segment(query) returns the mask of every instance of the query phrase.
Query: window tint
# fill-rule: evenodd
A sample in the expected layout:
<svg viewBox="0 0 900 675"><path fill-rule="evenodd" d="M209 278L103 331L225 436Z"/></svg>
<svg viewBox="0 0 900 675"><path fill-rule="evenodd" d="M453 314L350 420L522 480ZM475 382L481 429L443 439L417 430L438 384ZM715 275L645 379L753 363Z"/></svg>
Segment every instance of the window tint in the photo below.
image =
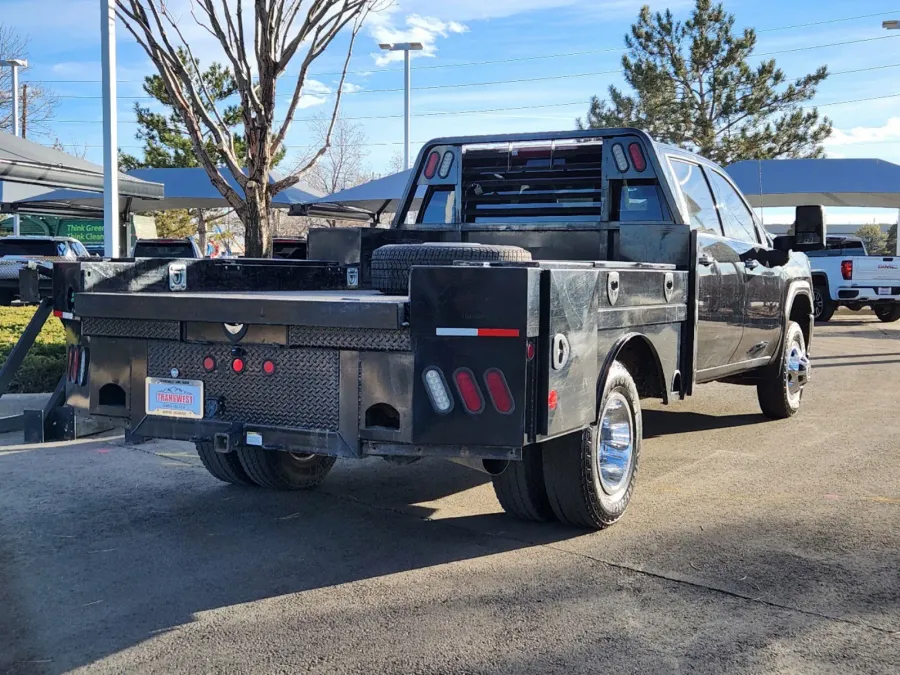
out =
<svg viewBox="0 0 900 675"><path fill-rule="evenodd" d="M713 198L708 185L699 166L691 163L673 159L671 163L676 180L679 185L685 201L691 226L701 231L721 235L722 232Z"/></svg>
<svg viewBox="0 0 900 675"><path fill-rule="evenodd" d="M420 219L420 223L443 224L453 222L453 209L456 192L452 187L448 189L432 190L426 197L426 203L422 211Z"/></svg>
<svg viewBox="0 0 900 675"><path fill-rule="evenodd" d="M72 249L77 257L89 257L90 255L84 246L79 241L75 241L70 243Z"/></svg>
<svg viewBox="0 0 900 675"><path fill-rule="evenodd" d="M816 250L807 252L807 257L831 257L862 256L867 254L861 241L857 240L850 240L827 238L826 250Z"/></svg>
<svg viewBox="0 0 900 675"><path fill-rule="evenodd" d="M52 257L57 255L57 248L56 243L48 239L37 239L33 240L23 239L0 239L0 256L48 256Z"/></svg>
<svg viewBox="0 0 900 675"><path fill-rule="evenodd" d="M651 221L660 221L668 219L668 210L663 207L659 187L655 182L651 184L631 184L627 181L621 181L617 199L614 203L618 211L612 217L622 222Z"/></svg>
<svg viewBox="0 0 900 675"><path fill-rule="evenodd" d="M192 246L189 242L137 242L134 248L133 257L164 258L174 259L179 258L195 258L195 253Z"/></svg>
<svg viewBox="0 0 900 675"><path fill-rule="evenodd" d="M759 240L754 221L753 215L743 201L741 197L725 178L715 171L707 171L716 200L724 230L725 236L735 239L759 244Z"/></svg>

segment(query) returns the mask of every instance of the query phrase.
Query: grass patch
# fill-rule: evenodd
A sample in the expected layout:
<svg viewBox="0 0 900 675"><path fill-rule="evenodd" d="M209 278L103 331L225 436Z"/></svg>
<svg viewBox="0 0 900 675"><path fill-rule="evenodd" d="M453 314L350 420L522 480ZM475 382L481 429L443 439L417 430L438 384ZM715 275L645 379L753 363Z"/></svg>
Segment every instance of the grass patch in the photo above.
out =
<svg viewBox="0 0 900 675"><path fill-rule="evenodd" d="M52 392L65 371L65 360L66 354L65 331L60 320L51 316L45 324L35 343L30 350L9 388L9 392L20 393L39 393ZM36 310L35 306L23 307L0 307L0 363L5 363L9 354L23 332Z"/></svg>

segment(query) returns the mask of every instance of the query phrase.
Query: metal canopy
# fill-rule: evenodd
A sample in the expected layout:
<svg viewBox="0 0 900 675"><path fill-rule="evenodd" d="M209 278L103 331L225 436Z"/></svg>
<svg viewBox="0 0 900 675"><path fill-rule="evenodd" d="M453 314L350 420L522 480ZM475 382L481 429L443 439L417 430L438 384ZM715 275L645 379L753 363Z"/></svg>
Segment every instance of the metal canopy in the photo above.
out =
<svg viewBox="0 0 900 675"><path fill-rule="evenodd" d="M753 207L789 207L805 205L820 205L828 207L855 207L900 208L900 166L879 159L785 159L781 160L748 160L729 165L727 171Z"/></svg>
<svg viewBox="0 0 900 675"><path fill-rule="evenodd" d="M142 213L175 209L205 209L228 208L229 204L212 184L204 168L150 168L129 171L126 176L127 180L155 181L165 187L165 197L159 200L137 198L122 191L121 209L130 213ZM71 190L56 190L44 194L20 200L7 206L7 210L22 213L80 215L84 216L103 213L103 195L95 193ZM293 205L316 200L320 195L293 187L282 191L273 200L273 208L287 209ZM221 169L222 174L239 194L244 194L237 182L227 169ZM281 176L271 175L270 182L278 180Z"/></svg>
<svg viewBox="0 0 900 675"><path fill-rule="evenodd" d="M413 170L407 170L368 182L318 199L312 200L301 206L291 207L289 215L310 215L311 207L318 205L329 205L338 207L333 216L323 215L321 217L333 217L340 220L340 207L348 208L348 215L353 215L354 211L360 210L374 214L395 211L404 193L411 174ZM418 208L418 203L422 200L417 200L413 207L413 211Z"/></svg>
<svg viewBox="0 0 900 675"><path fill-rule="evenodd" d="M77 190L89 190L99 193L103 190L103 168L96 164L0 131L0 180L11 182L32 184L47 187L65 188ZM120 175L120 193L127 197L138 197L151 200L163 198L163 186L134 177Z"/></svg>

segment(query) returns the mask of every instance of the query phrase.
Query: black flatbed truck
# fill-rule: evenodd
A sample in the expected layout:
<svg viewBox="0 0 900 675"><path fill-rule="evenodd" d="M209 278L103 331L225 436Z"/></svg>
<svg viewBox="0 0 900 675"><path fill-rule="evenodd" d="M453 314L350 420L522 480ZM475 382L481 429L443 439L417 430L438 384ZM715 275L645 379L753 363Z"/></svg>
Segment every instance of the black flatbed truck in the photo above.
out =
<svg viewBox="0 0 900 675"><path fill-rule="evenodd" d="M822 247L826 232L821 208L800 206L793 236L771 239L723 170L698 156L660 144L634 129L436 139L424 146L391 228L312 229L308 237L309 260L121 260L56 264L53 307L67 323L69 342L67 402L82 414L119 421L132 436L194 441L206 469L222 481L281 489L307 489L320 483L337 459L379 456L400 464L430 456L471 464L490 473L503 509L518 517L600 528L615 522L627 508L635 483L643 435L640 398L680 401L702 383L717 380L756 386L762 411L774 419L795 414L809 376L808 348L812 338L810 263L800 251Z"/></svg>

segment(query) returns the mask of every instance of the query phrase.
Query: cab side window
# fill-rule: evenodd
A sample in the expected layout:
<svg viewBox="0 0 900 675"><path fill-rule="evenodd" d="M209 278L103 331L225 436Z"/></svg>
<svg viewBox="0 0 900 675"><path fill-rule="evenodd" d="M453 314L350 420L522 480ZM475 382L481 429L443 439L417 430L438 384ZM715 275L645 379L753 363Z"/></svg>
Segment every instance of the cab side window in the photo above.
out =
<svg viewBox="0 0 900 675"><path fill-rule="evenodd" d="M672 158L670 161L676 180L680 187L687 209L691 227L699 231L722 236L722 231L714 199L706 179L699 165Z"/></svg>
<svg viewBox="0 0 900 675"><path fill-rule="evenodd" d="M707 171L708 174L726 237L746 242L760 243L759 236L752 213L736 190L725 178L715 171Z"/></svg>

